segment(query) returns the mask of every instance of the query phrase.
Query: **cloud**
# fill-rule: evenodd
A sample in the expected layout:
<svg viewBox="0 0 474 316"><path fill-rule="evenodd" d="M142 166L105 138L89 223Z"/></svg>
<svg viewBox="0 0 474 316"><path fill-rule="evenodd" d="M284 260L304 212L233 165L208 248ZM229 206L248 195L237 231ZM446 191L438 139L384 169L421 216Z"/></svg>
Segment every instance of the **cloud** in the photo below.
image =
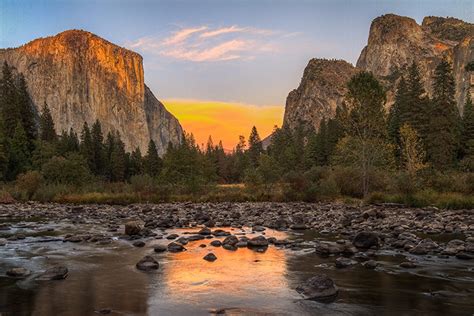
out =
<svg viewBox="0 0 474 316"><path fill-rule="evenodd" d="M157 55L184 61L201 62L210 62L236 60L249 60L253 59L260 54L266 54L277 51L277 49L273 42L276 36L284 36L285 34L271 30L248 27L242 27L236 25L214 28L207 26L202 26L183 28L175 31L170 35L163 38L151 37L144 37L125 45L131 48Z"/></svg>
<svg viewBox="0 0 474 316"><path fill-rule="evenodd" d="M163 101L167 109L177 117L184 128L188 132L193 133L198 144L206 144L208 138L211 134L215 144L222 140L224 148L230 150L237 144L239 135L243 135L247 138L253 125L256 126L262 139L267 136L272 132L275 125L281 125L283 118L284 106L263 106L233 102L208 101L203 100L169 99Z"/></svg>

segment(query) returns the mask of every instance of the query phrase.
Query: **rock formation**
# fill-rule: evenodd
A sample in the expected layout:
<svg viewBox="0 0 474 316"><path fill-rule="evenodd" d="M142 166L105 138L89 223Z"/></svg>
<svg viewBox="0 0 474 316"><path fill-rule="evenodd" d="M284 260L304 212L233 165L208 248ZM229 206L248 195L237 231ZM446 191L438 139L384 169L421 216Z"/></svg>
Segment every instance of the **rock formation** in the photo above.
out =
<svg viewBox="0 0 474 316"><path fill-rule="evenodd" d="M335 114L335 109L342 101L345 90L345 82L359 69L373 72L387 89L387 108L393 103L397 82L401 75L413 61L417 62L428 93L432 92L432 77L435 69L440 60L445 57L452 63L456 86L456 99L461 112L467 92L474 98L474 72L466 71L466 65L474 60L474 25L454 18L426 17L420 26L411 18L389 14L376 18L371 24L367 46L362 51L355 67L343 61L333 61L317 59L311 60L305 70L299 87L288 95L283 124L293 128L301 124L310 124L317 128L321 120L331 117Z"/></svg>
<svg viewBox="0 0 474 316"><path fill-rule="evenodd" d="M138 54L113 44L91 33L77 30L69 30L51 37L37 39L20 47L0 50L0 62L5 61L25 76L31 98L39 112L45 102L48 104L58 133L72 128L80 134L84 121L91 125L97 119L101 122L104 132L119 131L128 151L138 147L145 153L150 138L155 141L160 154L164 153L169 142L176 144L181 141L182 129L176 118L165 109L145 84L142 57Z"/></svg>

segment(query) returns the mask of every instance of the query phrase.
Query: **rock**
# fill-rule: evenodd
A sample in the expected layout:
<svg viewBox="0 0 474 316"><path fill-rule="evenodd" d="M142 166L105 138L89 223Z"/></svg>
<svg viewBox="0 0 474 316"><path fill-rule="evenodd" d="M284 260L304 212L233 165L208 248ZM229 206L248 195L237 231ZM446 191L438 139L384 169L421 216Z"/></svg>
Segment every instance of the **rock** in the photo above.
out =
<svg viewBox="0 0 474 316"><path fill-rule="evenodd" d="M237 247L235 245L227 244L223 244L223 246L222 247L227 250L233 251L237 250Z"/></svg>
<svg viewBox="0 0 474 316"><path fill-rule="evenodd" d="M188 243L188 238L187 238L183 236L179 238L175 241L183 245L189 244Z"/></svg>
<svg viewBox="0 0 474 316"><path fill-rule="evenodd" d="M159 264L153 257L149 256L146 256L140 260L136 265L136 268L143 271L147 271L156 270L159 268Z"/></svg>
<svg viewBox="0 0 474 316"><path fill-rule="evenodd" d="M202 258L207 261L212 262L218 259L217 258L213 253L208 253L207 255Z"/></svg>
<svg viewBox="0 0 474 316"><path fill-rule="evenodd" d="M335 264L336 268L340 269L345 268L346 268L355 264L356 264L356 261L354 261L348 258L340 257L336 259Z"/></svg>
<svg viewBox="0 0 474 316"><path fill-rule="evenodd" d="M399 264L400 267L408 269L416 268L418 266L413 262L407 261L409 262L403 262Z"/></svg>
<svg viewBox="0 0 474 316"><path fill-rule="evenodd" d="M45 272L36 277L36 280L44 281L49 280L61 280L67 278L68 274L68 270L66 267L62 266L57 266L46 270Z"/></svg>
<svg viewBox="0 0 474 316"><path fill-rule="evenodd" d="M334 298L337 296L338 290L337 286L335 285L334 281L325 275L316 275L308 280L303 284L297 287L296 291L301 294L307 299L312 299L317 300L330 298Z"/></svg>
<svg viewBox="0 0 474 316"><path fill-rule="evenodd" d="M145 246L145 242L140 240L138 241L133 242L133 246L136 247L143 247Z"/></svg>
<svg viewBox="0 0 474 316"><path fill-rule="evenodd" d="M130 221L125 224L125 234L131 236L140 234L142 227L141 223L137 221Z"/></svg>
<svg viewBox="0 0 474 316"><path fill-rule="evenodd" d="M180 236L177 234L171 234L167 236L166 239L171 240L178 238Z"/></svg>
<svg viewBox="0 0 474 316"><path fill-rule="evenodd" d="M265 227L258 225L252 227L252 231L257 232L262 232L266 230Z"/></svg>
<svg viewBox="0 0 474 316"><path fill-rule="evenodd" d="M5 246L6 245L7 241L6 239L0 238L0 246Z"/></svg>
<svg viewBox="0 0 474 316"><path fill-rule="evenodd" d="M119 132L128 152L138 147L145 153L151 137L155 142L160 156L165 152L169 142L176 145L181 142L183 131L178 121L157 99L145 84L142 58L139 54L111 43L91 33L80 30L68 30L53 36L38 39L16 48L0 50L0 65L5 61L25 76L30 97L37 113L41 112L43 104L48 103L57 133L71 130L80 131L85 120L90 126L97 120L101 122L104 135L114 131Z"/></svg>
<svg viewBox="0 0 474 316"><path fill-rule="evenodd" d="M258 237L251 238L248 242L248 247L268 247L269 243L265 237L263 236L256 236Z"/></svg>
<svg viewBox="0 0 474 316"><path fill-rule="evenodd" d="M241 241L243 240L239 241L236 245L235 243L235 247L239 248L243 248L248 246L248 241Z"/></svg>
<svg viewBox="0 0 474 316"><path fill-rule="evenodd" d="M220 247L222 245L221 241L217 240L213 240L210 244L215 247Z"/></svg>
<svg viewBox="0 0 474 316"><path fill-rule="evenodd" d="M224 245L229 245L233 246L239 242L238 238L236 236L232 235L231 235L227 237L226 237L222 243Z"/></svg>
<svg viewBox="0 0 474 316"><path fill-rule="evenodd" d="M169 252L173 252L173 253L185 251L187 249L182 245L180 244L175 242L171 242L167 247Z"/></svg>
<svg viewBox="0 0 474 316"><path fill-rule="evenodd" d="M105 308L106 309L101 309L97 311L99 314L103 314L104 315L109 314L113 311L111 309Z"/></svg>
<svg viewBox="0 0 474 316"><path fill-rule="evenodd" d="M363 266L368 269L374 269L378 266L378 262L377 262L373 260L369 260L367 261L362 263L362 267Z"/></svg>
<svg viewBox="0 0 474 316"><path fill-rule="evenodd" d="M214 231L213 230L212 234L217 237L229 236L232 235L228 232L221 229L218 229Z"/></svg>
<svg viewBox="0 0 474 316"><path fill-rule="evenodd" d="M158 253L165 252L167 249L167 247L163 245L159 244L160 245L155 245L154 248L154 252Z"/></svg>
<svg viewBox="0 0 474 316"><path fill-rule="evenodd" d="M6 275L10 277L17 278L23 278L29 276L31 273L31 271L25 268L19 267L15 268L13 268L6 271Z"/></svg>
<svg viewBox="0 0 474 316"><path fill-rule="evenodd" d="M187 238L188 241L192 241L203 240L205 238L204 235L192 235L188 237Z"/></svg>
<svg viewBox="0 0 474 316"><path fill-rule="evenodd" d="M366 249L374 247L378 248L380 245L380 240L377 234L376 233L366 232L360 232L354 237L353 241L353 245L358 248Z"/></svg>
<svg viewBox="0 0 474 316"><path fill-rule="evenodd" d="M201 229L198 233L200 235L205 235L203 236L211 235L211 230L209 228L205 227Z"/></svg>
<svg viewBox="0 0 474 316"><path fill-rule="evenodd" d="M460 252L456 254L456 258L463 260L469 260L474 259L474 254L469 253L465 252Z"/></svg>
<svg viewBox="0 0 474 316"><path fill-rule="evenodd" d="M421 241L413 248L410 251L411 254L421 255L425 255L429 253L431 251L437 250L439 248L438 244L432 241L431 239L427 238L428 239L424 239Z"/></svg>

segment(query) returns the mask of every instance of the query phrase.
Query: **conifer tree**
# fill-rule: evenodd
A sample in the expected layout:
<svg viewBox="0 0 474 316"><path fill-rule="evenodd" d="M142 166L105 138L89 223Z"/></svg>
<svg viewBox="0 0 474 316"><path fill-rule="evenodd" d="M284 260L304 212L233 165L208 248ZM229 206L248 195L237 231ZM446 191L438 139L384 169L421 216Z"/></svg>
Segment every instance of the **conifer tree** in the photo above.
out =
<svg viewBox="0 0 474 316"><path fill-rule="evenodd" d="M100 175L103 171L103 158L104 154L103 141L103 136L100 121L96 120L92 127L91 134L91 143L92 141L91 148L92 154L91 158L92 162L91 170L94 175Z"/></svg>
<svg viewBox="0 0 474 316"><path fill-rule="evenodd" d="M434 167L442 170L453 166L458 151L460 132L460 119L454 96L455 94L455 84L450 63L444 58L438 65L435 70L433 86L432 111L430 117L429 134L426 140L427 144L427 152L429 160Z"/></svg>
<svg viewBox="0 0 474 316"><path fill-rule="evenodd" d="M46 142L53 143L58 140L57 139L57 135L55 129L53 120L48 106L45 101L40 118L40 138L41 140Z"/></svg>
<svg viewBox="0 0 474 316"><path fill-rule="evenodd" d="M464 107L464 111L462 119L462 127L461 150L461 157L466 168L470 171L474 171L474 108L469 92L466 97L466 101Z"/></svg>
<svg viewBox="0 0 474 316"><path fill-rule="evenodd" d="M5 136L3 124L4 124L1 112L0 113L0 181L5 180L7 175L9 156L9 150L6 136Z"/></svg>
<svg viewBox="0 0 474 316"><path fill-rule="evenodd" d="M259 157L263 150L261 139L255 126L253 126L248 141L249 147L247 151L248 156L252 166L256 167L258 164Z"/></svg>
<svg viewBox="0 0 474 316"><path fill-rule="evenodd" d="M13 137L11 141L10 150L9 175L9 180L15 179L18 174L26 170L30 164L29 157L30 154L28 146L28 140L25 132L21 123L22 122L18 122L15 128Z"/></svg>
<svg viewBox="0 0 474 316"><path fill-rule="evenodd" d="M37 127L35 119L35 114L33 110L32 104L27 90L27 85L24 76L20 73L18 83L18 107L21 120L24 129L28 139L29 147L30 152L33 151L36 138L37 138Z"/></svg>
<svg viewBox="0 0 474 316"><path fill-rule="evenodd" d="M17 90L14 83L14 79L10 66L4 61L2 69L2 77L0 81L0 109L4 122L4 130L6 138L12 138L15 132L16 127L17 123L20 119L19 107L17 106L18 102L18 95Z"/></svg>
<svg viewBox="0 0 474 316"><path fill-rule="evenodd" d="M129 170L129 176L137 175L142 173L143 169L143 165L142 156L140 149L138 147L131 153L130 157Z"/></svg>
<svg viewBox="0 0 474 316"><path fill-rule="evenodd" d="M112 150L110 154L110 176L111 176L110 180L115 181L124 181L127 172L126 168L127 164L126 157L125 146L118 132L113 135L113 146Z"/></svg>
<svg viewBox="0 0 474 316"><path fill-rule="evenodd" d="M153 177L157 177L159 174L161 170L162 166L162 162L160 157L159 157L157 149L155 143L152 139L150 139L146 156L145 155L144 163L145 173Z"/></svg>

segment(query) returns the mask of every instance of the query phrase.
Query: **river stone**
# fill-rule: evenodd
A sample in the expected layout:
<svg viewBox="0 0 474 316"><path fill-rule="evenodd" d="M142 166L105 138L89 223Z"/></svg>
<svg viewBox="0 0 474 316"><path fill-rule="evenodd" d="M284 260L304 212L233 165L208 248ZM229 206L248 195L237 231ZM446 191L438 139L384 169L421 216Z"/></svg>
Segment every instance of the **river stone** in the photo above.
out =
<svg viewBox="0 0 474 316"><path fill-rule="evenodd" d="M215 247L220 247L222 245L221 241L217 240L213 240L210 244Z"/></svg>
<svg viewBox="0 0 474 316"><path fill-rule="evenodd" d="M238 250L236 249L238 248L234 245L228 244L223 244L223 246L222 247L227 250L232 251Z"/></svg>
<svg viewBox="0 0 474 316"><path fill-rule="evenodd" d="M403 268L409 269L413 268L416 268L417 266L414 262L410 262L409 261L405 262L401 262L399 266Z"/></svg>
<svg viewBox="0 0 474 316"><path fill-rule="evenodd" d="M463 260L469 260L474 259L474 254L472 254L465 252L460 252L456 254L456 258Z"/></svg>
<svg viewBox="0 0 474 316"><path fill-rule="evenodd" d="M43 281L48 280L60 280L65 279L68 275L68 270L66 267L62 266L57 266L46 270L45 272L39 275L36 279L39 280Z"/></svg>
<svg viewBox="0 0 474 316"><path fill-rule="evenodd" d="M141 223L138 221L130 221L125 224L125 234L130 236L134 235L138 235L142 229Z"/></svg>
<svg viewBox="0 0 474 316"><path fill-rule="evenodd" d="M135 241L133 244L134 247L143 247L145 246L145 242L140 240L139 241Z"/></svg>
<svg viewBox="0 0 474 316"><path fill-rule="evenodd" d="M328 298L337 296L338 289L333 280L325 275L317 275L307 280L304 284L297 287L296 291L301 294L307 299L313 299L315 300Z"/></svg>
<svg viewBox="0 0 474 316"><path fill-rule="evenodd" d="M0 246L5 246L7 242L7 240L3 238L0 238Z"/></svg>
<svg viewBox="0 0 474 316"><path fill-rule="evenodd" d="M167 249L168 248L164 245L158 244L160 245L155 245L154 248L154 252L158 253L165 252Z"/></svg>
<svg viewBox="0 0 474 316"><path fill-rule="evenodd" d="M374 269L378 266L378 262L377 262L374 260L369 260L363 263L362 264L365 268L370 269Z"/></svg>
<svg viewBox="0 0 474 316"><path fill-rule="evenodd" d="M222 243L224 245L229 245L233 246L239 242L238 238L236 236L232 235L231 235L227 237L226 237Z"/></svg>
<svg viewBox="0 0 474 316"><path fill-rule="evenodd" d="M268 247L269 243L265 237L263 236L258 236L253 238L248 241L248 247Z"/></svg>
<svg viewBox="0 0 474 316"><path fill-rule="evenodd" d="M209 228L205 227L201 229L198 233L200 235L205 235L203 236L211 235L211 230Z"/></svg>
<svg viewBox="0 0 474 316"><path fill-rule="evenodd" d="M346 268L355 264L356 264L356 261L354 261L348 258L342 257L340 257L336 259L335 263L335 267L339 269L344 268Z"/></svg>
<svg viewBox="0 0 474 316"><path fill-rule="evenodd" d="M197 234L199 235L192 235L188 237L187 238L188 241L193 241L202 240L204 239L204 235L203 235Z"/></svg>
<svg viewBox="0 0 474 316"><path fill-rule="evenodd" d="M6 275L15 278L22 278L26 277L31 274L31 271L25 268L19 267L15 268L13 268L6 271Z"/></svg>
<svg viewBox="0 0 474 316"><path fill-rule="evenodd" d="M171 242L167 247L169 252L174 252L172 253L180 252L186 250L186 248L184 246L180 244L175 242Z"/></svg>
<svg viewBox="0 0 474 316"><path fill-rule="evenodd" d="M367 249L373 247L379 247L380 245L380 240L377 234L376 233L368 232L360 232L354 237L353 241L353 245L358 248Z"/></svg>
<svg viewBox="0 0 474 316"><path fill-rule="evenodd" d="M147 271L156 270L159 268L159 264L153 257L149 256L146 256L140 260L136 265L136 268L143 271Z"/></svg>
<svg viewBox="0 0 474 316"><path fill-rule="evenodd" d="M217 258L213 253L208 253L207 255L202 258L207 261L212 262L218 259Z"/></svg>
<svg viewBox="0 0 474 316"><path fill-rule="evenodd" d="M171 234L167 236L166 239L171 240L178 238L180 236L177 234Z"/></svg>

